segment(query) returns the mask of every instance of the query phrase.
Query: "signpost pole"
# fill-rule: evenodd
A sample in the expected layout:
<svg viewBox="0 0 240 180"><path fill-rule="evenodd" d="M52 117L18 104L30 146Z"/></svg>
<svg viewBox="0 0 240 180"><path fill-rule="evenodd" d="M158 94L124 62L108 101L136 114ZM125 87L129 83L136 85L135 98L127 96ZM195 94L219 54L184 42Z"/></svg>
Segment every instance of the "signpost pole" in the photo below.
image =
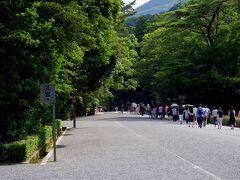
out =
<svg viewBox="0 0 240 180"><path fill-rule="evenodd" d="M72 111L73 115L72 113L73 117L73 128L76 128L76 106L77 100L76 96L73 96L72 99L72 109L73 107Z"/></svg>
<svg viewBox="0 0 240 180"><path fill-rule="evenodd" d="M76 128L76 104L74 102L73 107L73 127Z"/></svg>
<svg viewBox="0 0 240 180"><path fill-rule="evenodd" d="M56 131L55 114L55 105L56 101L55 90L55 86L52 84L41 84L40 89L40 97L41 103L45 104L49 104L52 105L53 120L52 125L52 133L53 143L54 157L54 161L56 161Z"/></svg>
<svg viewBox="0 0 240 180"><path fill-rule="evenodd" d="M55 104L56 103L52 104L53 118L52 133L53 138L53 142L54 156L54 161L56 161L56 130L55 115Z"/></svg>

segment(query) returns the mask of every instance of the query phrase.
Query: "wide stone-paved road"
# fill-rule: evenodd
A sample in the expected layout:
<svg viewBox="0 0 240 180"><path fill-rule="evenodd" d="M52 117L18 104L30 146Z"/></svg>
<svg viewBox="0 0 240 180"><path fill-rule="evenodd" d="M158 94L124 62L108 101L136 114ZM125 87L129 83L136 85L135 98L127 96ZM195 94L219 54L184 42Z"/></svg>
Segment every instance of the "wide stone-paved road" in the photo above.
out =
<svg viewBox="0 0 240 180"><path fill-rule="evenodd" d="M158 120L152 120L145 117L129 114L105 113L104 115L100 115L77 119L77 128L68 130L58 145L57 152L57 162L49 162L45 164L39 164L35 165L23 164L0 166L0 179L34 179L44 180L55 179L98 180L160 180L165 179L180 180L204 180L213 179L240 180L240 129L230 130L229 126L219 130L210 124L205 128L200 129L195 126L194 128L168 121ZM65 121L63 125L72 127L72 121Z"/></svg>

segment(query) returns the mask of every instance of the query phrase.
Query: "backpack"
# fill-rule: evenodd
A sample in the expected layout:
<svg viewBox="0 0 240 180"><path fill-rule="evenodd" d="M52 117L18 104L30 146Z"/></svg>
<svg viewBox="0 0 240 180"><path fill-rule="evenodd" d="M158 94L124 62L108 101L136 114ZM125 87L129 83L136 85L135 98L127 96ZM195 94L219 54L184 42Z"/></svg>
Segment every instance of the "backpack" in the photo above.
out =
<svg viewBox="0 0 240 180"><path fill-rule="evenodd" d="M202 107L199 107L197 110L197 117L203 117L204 112Z"/></svg>

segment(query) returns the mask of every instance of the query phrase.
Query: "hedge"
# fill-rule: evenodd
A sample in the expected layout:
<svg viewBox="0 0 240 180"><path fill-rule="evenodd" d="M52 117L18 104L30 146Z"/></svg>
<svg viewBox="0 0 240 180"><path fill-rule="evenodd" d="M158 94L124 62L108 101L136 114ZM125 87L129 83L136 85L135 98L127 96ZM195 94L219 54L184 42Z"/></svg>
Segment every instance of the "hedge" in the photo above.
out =
<svg viewBox="0 0 240 180"><path fill-rule="evenodd" d="M52 127L50 124L39 130L39 133L35 135L27 136L25 139L5 144L1 143L0 144L0 162L21 162L26 160L36 151L41 149L42 150L46 152L46 151L48 147L46 149L46 144L51 140L52 134ZM56 122L57 135L59 136L61 133L61 120L57 119Z"/></svg>
<svg viewBox="0 0 240 180"><path fill-rule="evenodd" d="M223 120L222 125L226 126L230 126L229 122L229 118L226 114L223 118ZM240 127L240 121L237 117L236 120L236 127ZM212 123L213 125L213 119L211 116L209 123Z"/></svg>

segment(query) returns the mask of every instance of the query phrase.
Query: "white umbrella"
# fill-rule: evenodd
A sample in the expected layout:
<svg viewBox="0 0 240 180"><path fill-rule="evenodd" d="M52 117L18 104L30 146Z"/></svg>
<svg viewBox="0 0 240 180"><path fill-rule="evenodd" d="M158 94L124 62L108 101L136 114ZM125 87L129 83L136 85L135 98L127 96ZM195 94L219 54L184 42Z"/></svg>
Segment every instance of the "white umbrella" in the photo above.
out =
<svg viewBox="0 0 240 180"><path fill-rule="evenodd" d="M132 105L132 106L136 108L137 106L137 104L133 102Z"/></svg>
<svg viewBox="0 0 240 180"><path fill-rule="evenodd" d="M172 106L170 107L178 107L178 104L174 103L170 105Z"/></svg>
<svg viewBox="0 0 240 180"><path fill-rule="evenodd" d="M188 104L185 105L189 107L194 107L194 105Z"/></svg>

